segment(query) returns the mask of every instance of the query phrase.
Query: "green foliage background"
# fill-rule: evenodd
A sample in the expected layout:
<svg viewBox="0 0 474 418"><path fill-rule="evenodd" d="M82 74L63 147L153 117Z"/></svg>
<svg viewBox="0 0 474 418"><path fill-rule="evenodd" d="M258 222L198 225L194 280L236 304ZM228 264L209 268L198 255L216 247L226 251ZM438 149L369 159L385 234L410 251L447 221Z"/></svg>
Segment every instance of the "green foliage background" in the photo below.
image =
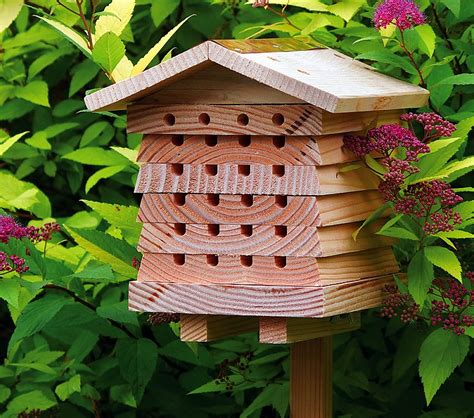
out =
<svg viewBox="0 0 474 418"><path fill-rule="evenodd" d="M39 223L55 218L63 227L63 234L47 247L46 257L41 256L43 249L16 242L1 248L23 254L31 268L27 276L0 279L1 351L5 363L0 368L0 409L5 417L38 411L41 416L102 417L162 416L167 417L284 417L288 407L288 347L258 345L252 335L210 344L181 344L175 324L150 327L145 317L127 311L127 282L137 274L132 265L140 227L136 222L137 198L132 192L138 168L133 161L141 137L126 134L124 115L84 113L83 97L89 89L102 87L110 83L100 68L35 15L50 12L67 26L81 27L77 17L51 0L38 0L23 7L13 24L0 37L0 206L24 222ZM357 0L293 0L286 11L292 24L266 10L233 0L138 0L131 22L120 36L134 64L166 33L191 14L196 15L183 25L159 56L161 60L172 47L174 55L210 38L243 38L251 35L286 36L306 35L347 54L369 62L388 74L418 83L417 73L395 44L384 45L379 33L372 27L373 1ZM363 325L360 331L335 337L334 412L340 418L376 417L465 418L473 416L474 367L469 360L469 338L440 338L439 330L429 336L434 346L447 345L445 375L461 362L427 408L418 370L419 347L432 330L381 319L372 311L363 314ZM474 2L470 0L424 0L420 2L428 18L428 25L407 32L408 40L423 71L431 96L430 107L454 122L462 122L466 135L474 121L474 60L473 33ZM422 359L430 365L437 359L422 349ZM401 262L406 262L407 249L399 248ZM465 141L456 156L468 153ZM472 251L461 243L460 254ZM224 360L230 360L230 367L221 367ZM0 1L10 7L15 1ZM433 382L431 392L440 386ZM213 379L224 376L224 383Z"/></svg>

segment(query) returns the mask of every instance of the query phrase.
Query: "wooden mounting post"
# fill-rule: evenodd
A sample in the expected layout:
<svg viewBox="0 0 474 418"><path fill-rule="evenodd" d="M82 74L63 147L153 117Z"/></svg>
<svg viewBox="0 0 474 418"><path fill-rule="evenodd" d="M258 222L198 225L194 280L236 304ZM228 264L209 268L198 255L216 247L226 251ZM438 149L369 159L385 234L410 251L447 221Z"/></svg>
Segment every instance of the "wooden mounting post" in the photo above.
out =
<svg viewBox="0 0 474 418"><path fill-rule="evenodd" d="M332 336L329 336L291 344L290 397L291 418L332 418Z"/></svg>

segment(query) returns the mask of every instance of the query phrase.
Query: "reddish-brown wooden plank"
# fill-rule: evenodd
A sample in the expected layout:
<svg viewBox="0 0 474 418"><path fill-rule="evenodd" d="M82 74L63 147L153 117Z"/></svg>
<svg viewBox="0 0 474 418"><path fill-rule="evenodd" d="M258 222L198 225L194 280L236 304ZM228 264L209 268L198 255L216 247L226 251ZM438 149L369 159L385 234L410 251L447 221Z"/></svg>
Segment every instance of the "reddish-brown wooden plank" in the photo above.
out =
<svg viewBox="0 0 474 418"><path fill-rule="evenodd" d="M271 256L324 257L391 245L393 239L379 235L372 234L381 227L382 222L376 222L365 228L359 234L357 240L353 240L352 234L360 224L355 223L317 228L311 227L291 226L285 227L261 225L251 226L243 225L167 224L144 224L138 248L144 252L161 253L207 254L226 255L260 255Z"/></svg>
<svg viewBox="0 0 474 418"><path fill-rule="evenodd" d="M331 284L348 281L352 281L397 272L398 266L390 247L387 247L321 258L303 257L286 257L284 265L281 259L261 256L246 256L162 254L145 253L142 258L137 280L146 281L212 284L300 285L304 286L322 284Z"/></svg>
<svg viewBox="0 0 474 418"><path fill-rule="evenodd" d="M365 219L384 202L378 191L363 191L359 192L314 197L310 196L287 196L204 194L166 194L150 193L144 194L141 201L138 219L142 222L155 223L200 223L290 225L313 226L326 226L359 221Z"/></svg>
<svg viewBox="0 0 474 418"><path fill-rule="evenodd" d="M234 136L200 135L145 135L142 141L138 158L138 162L199 164L218 164L231 163L238 164L291 165L321 165L321 159L315 137L267 136L252 136L248 135Z"/></svg>
<svg viewBox="0 0 474 418"><path fill-rule="evenodd" d="M246 285L211 285L133 281L129 284L129 306L131 310L151 312L166 312L196 314L253 316L280 317L325 317L343 313L354 312L377 306L381 303L383 297L382 290L385 285L394 281L392 275L360 280L337 285L323 286L268 286Z"/></svg>
<svg viewBox="0 0 474 418"><path fill-rule="evenodd" d="M380 120L391 122L398 119L399 111L343 113L333 114L311 105L301 104L270 105L266 104L258 105L209 105L205 104L147 105L133 104L127 107L127 126L128 132L151 134L187 134L222 135L316 135L346 132L359 131L376 124Z"/></svg>
<svg viewBox="0 0 474 418"><path fill-rule="evenodd" d="M343 173L339 172L342 166L334 165L320 167L308 166L286 166L278 165L268 166L255 164L251 165L226 164L218 165L158 164L146 163L140 169L135 191L139 193L200 193L274 195L303 195L336 194L364 190L377 189L378 179L368 169L364 168Z"/></svg>

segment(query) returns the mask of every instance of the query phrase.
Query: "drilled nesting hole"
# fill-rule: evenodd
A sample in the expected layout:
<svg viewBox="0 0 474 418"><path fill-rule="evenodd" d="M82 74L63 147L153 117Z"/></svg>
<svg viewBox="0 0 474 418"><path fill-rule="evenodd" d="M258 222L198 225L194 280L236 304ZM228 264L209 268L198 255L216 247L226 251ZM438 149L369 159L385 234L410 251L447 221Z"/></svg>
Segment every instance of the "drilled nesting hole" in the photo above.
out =
<svg viewBox="0 0 474 418"><path fill-rule="evenodd" d="M170 113L168 113L164 115L163 120L166 126L171 126L175 125L176 119L174 115Z"/></svg>
<svg viewBox="0 0 474 418"><path fill-rule="evenodd" d="M242 266L247 267L251 267L253 263L253 257L251 256L242 255L241 257L240 255L240 262Z"/></svg>
<svg viewBox="0 0 474 418"><path fill-rule="evenodd" d="M241 225L241 234L247 237L248 237L252 236L253 232L253 226L251 225Z"/></svg>
<svg viewBox="0 0 474 418"><path fill-rule="evenodd" d="M213 147L217 145L218 139L217 141L217 136L213 135L206 135L205 138L205 144L208 146Z"/></svg>
<svg viewBox="0 0 474 418"><path fill-rule="evenodd" d="M239 114L237 118L237 123L241 126L247 126L249 123L249 118L247 114L241 113L243 114Z"/></svg>
<svg viewBox="0 0 474 418"><path fill-rule="evenodd" d="M284 176L285 172L285 166L283 165L273 165L272 168L272 172L274 176L280 177Z"/></svg>
<svg viewBox="0 0 474 418"><path fill-rule="evenodd" d="M272 117L272 121L274 125L280 126L283 125L283 124L285 120L284 116L280 113L275 113Z"/></svg>
<svg viewBox="0 0 474 418"><path fill-rule="evenodd" d="M285 136L274 136L273 139L273 144L276 148L280 149L284 147L285 145Z"/></svg>
<svg viewBox="0 0 474 418"><path fill-rule="evenodd" d="M173 197L174 203L178 206L184 206L186 202L186 194L184 193L177 193L173 195Z"/></svg>
<svg viewBox="0 0 474 418"><path fill-rule="evenodd" d="M287 236L287 226L281 225L277 225L279 226L275 226L275 235L278 237L282 238Z"/></svg>
<svg viewBox="0 0 474 418"><path fill-rule="evenodd" d="M210 176L214 176L217 175L218 171L218 166L216 165L210 164L206 164L205 167L205 173Z"/></svg>
<svg viewBox="0 0 474 418"><path fill-rule="evenodd" d="M210 205L213 206L218 206L220 202L220 198L218 194L208 194L207 196L207 200Z"/></svg>
<svg viewBox="0 0 474 418"><path fill-rule="evenodd" d="M251 171L250 165L238 165L238 173L241 175L245 176L249 176L250 174L250 169Z"/></svg>
<svg viewBox="0 0 474 418"><path fill-rule="evenodd" d="M205 125L209 125L210 122L210 118L209 114L205 113L201 113L198 118L200 124Z"/></svg>
<svg viewBox="0 0 474 418"><path fill-rule="evenodd" d="M180 266L185 264L185 254L173 254L173 260L176 265L180 265Z"/></svg>
<svg viewBox="0 0 474 418"><path fill-rule="evenodd" d="M286 207L288 203L287 200L287 196L278 195L276 196L275 197L275 203L278 207L282 208Z"/></svg>
<svg viewBox="0 0 474 418"><path fill-rule="evenodd" d="M182 135L172 135L171 140L172 144L175 146L182 146L184 142L184 136Z"/></svg>
<svg viewBox="0 0 474 418"><path fill-rule="evenodd" d="M286 261L286 257L281 256L278 256L274 257L274 262L276 266L276 267L280 268L284 268L285 267L287 263Z"/></svg>
<svg viewBox="0 0 474 418"><path fill-rule="evenodd" d="M241 198L241 202L243 206L247 207L251 207L253 204L253 195L242 195Z"/></svg>
<svg viewBox="0 0 474 418"><path fill-rule="evenodd" d="M213 266L217 266L219 261L218 256L216 255L206 255L206 260L207 264Z"/></svg>
<svg viewBox="0 0 474 418"><path fill-rule="evenodd" d="M239 145L243 147L247 147L250 146L251 142L251 137L249 136L240 136L238 142L239 140Z"/></svg>
<svg viewBox="0 0 474 418"><path fill-rule="evenodd" d="M220 232L220 226L217 224L210 224L207 226L209 235L214 236L218 236Z"/></svg>
<svg viewBox="0 0 474 418"><path fill-rule="evenodd" d="M171 164L171 172L175 175L179 176L183 174L183 170L184 170L183 164L173 163L175 164Z"/></svg>
<svg viewBox="0 0 474 418"><path fill-rule="evenodd" d="M174 226L174 230L177 235L181 235L179 236L185 235L186 231L186 225L182 223L176 223Z"/></svg>

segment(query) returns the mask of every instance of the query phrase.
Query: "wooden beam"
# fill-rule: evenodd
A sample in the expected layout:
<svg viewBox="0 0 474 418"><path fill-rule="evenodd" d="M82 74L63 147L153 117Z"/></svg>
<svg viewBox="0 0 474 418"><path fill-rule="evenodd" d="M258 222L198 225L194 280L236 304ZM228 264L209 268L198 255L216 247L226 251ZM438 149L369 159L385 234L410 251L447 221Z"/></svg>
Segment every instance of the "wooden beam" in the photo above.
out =
<svg viewBox="0 0 474 418"><path fill-rule="evenodd" d="M332 418L332 337L328 336L307 341L291 344L290 393L290 404L291 418Z"/></svg>

